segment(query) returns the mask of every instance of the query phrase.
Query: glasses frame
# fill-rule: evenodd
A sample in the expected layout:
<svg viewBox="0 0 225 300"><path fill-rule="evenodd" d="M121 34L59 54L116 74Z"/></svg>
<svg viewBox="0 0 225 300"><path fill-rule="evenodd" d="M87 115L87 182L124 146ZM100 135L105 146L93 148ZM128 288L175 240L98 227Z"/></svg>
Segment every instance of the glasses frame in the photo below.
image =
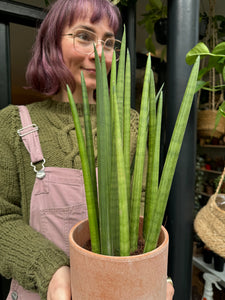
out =
<svg viewBox="0 0 225 300"><path fill-rule="evenodd" d="M80 51L76 48L75 39L79 37L76 36L76 32L72 33L61 34L63 35L61 36L68 36L73 38L73 46L74 50L78 52L79 53L89 55L93 53L94 51L94 45L96 46L101 42L102 47L104 51L104 54L108 52L115 51L116 55L116 61L120 60L119 59L120 49L113 48L112 50L108 50L104 47L107 40L109 40L113 39L115 43L119 43L121 47L121 41L117 39L111 37L106 39L105 41L100 39L97 39L97 35L93 32L85 29L82 30L85 32L87 32L96 37L95 41L93 41L93 50L89 51L91 52L86 52Z"/></svg>

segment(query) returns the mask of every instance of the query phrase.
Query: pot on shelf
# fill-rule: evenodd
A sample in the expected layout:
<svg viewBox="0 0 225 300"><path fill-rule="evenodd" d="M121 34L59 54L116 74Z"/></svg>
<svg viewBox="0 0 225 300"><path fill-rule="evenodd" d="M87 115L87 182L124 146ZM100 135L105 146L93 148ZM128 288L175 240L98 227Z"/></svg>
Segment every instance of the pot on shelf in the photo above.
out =
<svg viewBox="0 0 225 300"><path fill-rule="evenodd" d="M162 45L167 45L168 39L168 19L166 18L159 18L161 19L157 20L154 26L154 29L157 42Z"/></svg>
<svg viewBox="0 0 225 300"><path fill-rule="evenodd" d="M199 111L198 112L198 119L197 126L198 136L204 138L208 138L212 137L219 138L225 133L225 118L221 118L219 123L215 130L215 126L217 111L215 110L201 110Z"/></svg>
<svg viewBox="0 0 225 300"><path fill-rule="evenodd" d="M72 300L120 300L166 300L166 294L167 264L169 236L166 230L162 225L157 248L150 252L138 255L121 257L117 256L108 256L94 253L83 248L90 238L89 233L89 228L88 219L80 222L71 229L69 237L70 243L70 260L71 274L72 296ZM142 237L143 218L141 216L140 220L139 237Z"/></svg>

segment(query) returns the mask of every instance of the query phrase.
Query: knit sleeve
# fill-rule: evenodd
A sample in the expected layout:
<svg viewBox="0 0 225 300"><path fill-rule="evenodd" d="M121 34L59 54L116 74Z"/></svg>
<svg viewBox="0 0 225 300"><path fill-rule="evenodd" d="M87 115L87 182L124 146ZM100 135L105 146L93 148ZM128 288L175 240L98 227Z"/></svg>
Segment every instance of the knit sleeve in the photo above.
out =
<svg viewBox="0 0 225 300"><path fill-rule="evenodd" d="M23 216L23 206L21 202L20 171L19 173L20 165L24 162L18 160L20 150L19 141L16 131L21 125L17 108L12 105L0 111L0 179L0 269L0 273L7 278L14 278L26 289L39 293L42 299L46 299L48 285L51 278L58 268L64 265L69 265L69 260L65 253L59 249L52 243L45 238L28 225Z"/></svg>

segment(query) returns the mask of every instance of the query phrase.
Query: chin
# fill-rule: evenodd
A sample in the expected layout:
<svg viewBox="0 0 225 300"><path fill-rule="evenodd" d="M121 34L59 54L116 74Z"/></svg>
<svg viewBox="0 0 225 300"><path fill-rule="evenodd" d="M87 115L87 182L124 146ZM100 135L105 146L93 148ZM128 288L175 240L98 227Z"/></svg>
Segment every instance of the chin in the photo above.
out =
<svg viewBox="0 0 225 300"><path fill-rule="evenodd" d="M87 89L90 90L95 90L96 88L96 81L92 83L91 83L87 81L86 84Z"/></svg>

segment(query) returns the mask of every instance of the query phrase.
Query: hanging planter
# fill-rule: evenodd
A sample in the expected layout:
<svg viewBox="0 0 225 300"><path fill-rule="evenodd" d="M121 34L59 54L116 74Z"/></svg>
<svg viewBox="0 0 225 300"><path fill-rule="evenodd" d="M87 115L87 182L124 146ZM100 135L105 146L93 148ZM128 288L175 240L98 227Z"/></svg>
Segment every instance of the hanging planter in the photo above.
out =
<svg viewBox="0 0 225 300"><path fill-rule="evenodd" d="M214 137L220 139L225 132L225 120L224 118L220 118L218 125L216 127L216 120L218 112L215 110L199 110L198 113L197 127L198 137L201 138L210 138Z"/></svg>
<svg viewBox="0 0 225 300"><path fill-rule="evenodd" d="M205 35L205 28L206 30L206 36L203 42L199 43L187 53L186 60L188 64L192 64L196 57L199 56L202 58L196 90L199 91L198 95L199 109L203 110L198 112L198 134L199 138L209 138L213 137L220 138L225 132L225 123L224 118L221 118L220 111L217 111L224 101L225 61L225 42L219 39L223 40L224 36L224 29L223 24L225 19L221 16L215 15L215 0L209 0L209 17L205 14L201 15L202 29L200 32L201 35ZM201 90L207 91L209 97L206 100L202 97Z"/></svg>
<svg viewBox="0 0 225 300"><path fill-rule="evenodd" d="M157 42L162 45L167 45L168 37L168 19L166 18L159 18L161 19L157 20L154 26L154 29Z"/></svg>

